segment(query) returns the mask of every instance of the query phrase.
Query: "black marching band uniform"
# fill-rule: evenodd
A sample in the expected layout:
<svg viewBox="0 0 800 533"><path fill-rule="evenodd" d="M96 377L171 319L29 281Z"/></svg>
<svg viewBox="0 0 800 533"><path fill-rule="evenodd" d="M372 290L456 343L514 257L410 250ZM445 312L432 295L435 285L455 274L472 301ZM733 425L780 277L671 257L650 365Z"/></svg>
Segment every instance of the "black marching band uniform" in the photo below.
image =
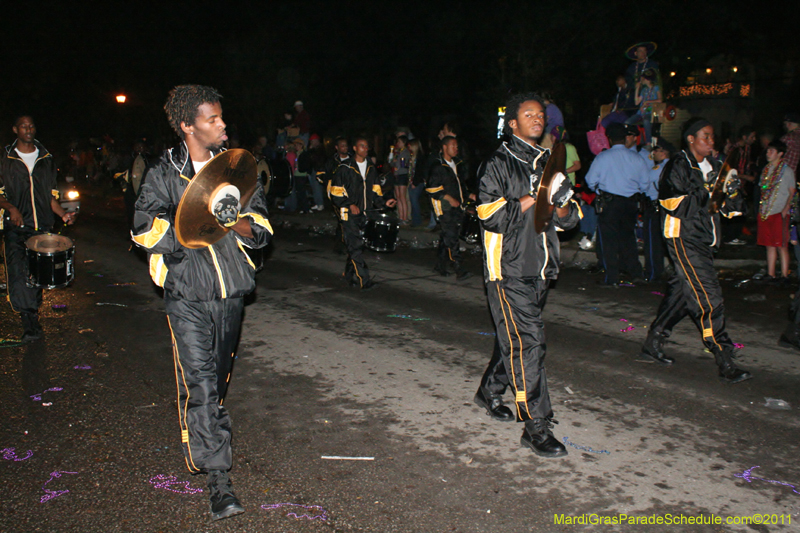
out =
<svg viewBox="0 0 800 533"><path fill-rule="evenodd" d="M560 248L556 230L574 228L581 216L577 202L570 200L568 216L561 218L555 210L551 225L540 235L534 228L534 207L522 212L519 198L529 194L535 196L550 151L538 146L534 147L512 135L511 140L503 143L487 162L480 177L478 214L481 221L485 280L489 305L496 328L497 345L475 398L479 404L494 406L509 385L514 393L517 420L532 424L540 434L548 433L553 416L544 365L545 351L545 336L542 314L551 280L557 279ZM562 450L558 455L567 453L558 442Z"/></svg>
<svg viewBox="0 0 800 533"><path fill-rule="evenodd" d="M0 195L19 210L23 218L24 226L16 227L8 221L2 222L6 214L0 212L0 228L4 228L5 254L5 268L7 281L8 299L14 312L19 313L24 330L23 337L38 338L43 333L38 320L38 310L41 305L43 292L41 288L28 287L25 264L26 258L26 240L35 235L50 232L55 222L55 216L51 207L51 200L59 197L57 185L57 169L53 157L42 144L34 140L34 144L38 150L38 156L31 172L15 150L17 141L6 147L0 163Z"/></svg>
<svg viewBox="0 0 800 533"><path fill-rule="evenodd" d="M712 157L706 157L713 169L705 175L690 150L684 150L668 161L661 175L659 187L659 201L662 213L662 227L667 249L675 268L642 350L642 355L661 364L670 365L674 360L663 353L662 347L675 325L686 316L690 316L701 332L703 343L714 355L720 377L728 382L735 383L750 378L750 373L736 367L732 360L734 346L725 329L724 303L717 274L713 267L713 249L719 246L721 237L720 214L728 218L741 215L744 200L738 189L726 195L718 213L711 214L709 210L710 194L719 175L721 163Z"/></svg>
<svg viewBox="0 0 800 533"><path fill-rule="evenodd" d="M228 384L243 313L243 297L255 289L255 267L243 247L261 248L267 244L273 233L267 218L266 200L260 183L248 204L242 207L238 218L249 218L253 237L245 238L231 230L215 244L199 249L187 249L178 240L174 227L176 210L184 192L195 174L186 144L182 144L166 151L158 162L148 173L137 202L132 237L134 242L149 253L150 274L156 284L164 288L165 306L172 337L182 445L187 466L192 473L230 470L232 462L230 417L222 404Z"/></svg>
<svg viewBox="0 0 800 533"><path fill-rule="evenodd" d="M338 212L338 216L342 226L343 236L348 255L345 268L345 278L350 286L363 289L372 287L374 283L371 281L368 267L363 257L364 233L368 219L366 209L380 209L386 206L376 167L367 159L366 175L362 177L354 155L340 164L335 173L331 189L331 200ZM350 205L356 205L360 211L357 216L350 212Z"/></svg>
<svg viewBox="0 0 800 533"><path fill-rule="evenodd" d="M456 173L440 153L435 164L432 165L426 186L426 192L430 195L433 210L442 230L438 246L437 261L434 269L444 276L449 275L450 266L461 280L468 275L467 271L462 269L459 238L464 217L464 203L469 194L466 188L466 165L461 158L455 157L452 160L456 167ZM444 198L446 194L459 201L459 205L455 208Z"/></svg>
<svg viewBox="0 0 800 533"><path fill-rule="evenodd" d="M114 178L119 180L122 191L128 225L132 227L136 201L142 186L146 173L150 166L150 163L145 153L134 153L129 169L114 175Z"/></svg>
<svg viewBox="0 0 800 533"><path fill-rule="evenodd" d="M350 158L341 159L337 151L332 156L326 160L323 171L317 173L317 178L323 184L327 197L331 201L337 220L337 226L335 232L335 237L334 252L341 254L345 254L346 246L344 240L342 222L339 209L333 202L331 192L335 175L339 166L345 162L349 161Z"/></svg>

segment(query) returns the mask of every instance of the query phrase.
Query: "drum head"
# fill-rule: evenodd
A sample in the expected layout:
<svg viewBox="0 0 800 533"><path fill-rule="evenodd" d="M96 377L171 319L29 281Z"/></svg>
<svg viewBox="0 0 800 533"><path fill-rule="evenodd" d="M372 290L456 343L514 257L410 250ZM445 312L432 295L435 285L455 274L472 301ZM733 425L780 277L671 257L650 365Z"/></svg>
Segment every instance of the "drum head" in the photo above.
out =
<svg viewBox="0 0 800 533"><path fill-rule="evenodd" d="M26 247L36 252L48 254L66 251L73 247L73 241L67 237L49 233L31 236L26 242Z"/></svg>

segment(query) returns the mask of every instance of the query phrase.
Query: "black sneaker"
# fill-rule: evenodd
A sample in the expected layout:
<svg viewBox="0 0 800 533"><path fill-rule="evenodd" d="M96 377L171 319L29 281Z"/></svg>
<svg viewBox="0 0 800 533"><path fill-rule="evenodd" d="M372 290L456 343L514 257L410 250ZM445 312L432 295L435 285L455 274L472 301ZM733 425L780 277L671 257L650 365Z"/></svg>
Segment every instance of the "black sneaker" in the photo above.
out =
<svg viewBox="0 0 800 533"><path fill-rule="evenodd" d="M233 492L231 480L226 472L213 470L208 473L208 485L210 493L210 508L213 522L215 521L234 516L245 512L243 508Z"/></svg>
<svg viewBox="0 0 800 533"><path fill-rule="evenodd" d="M564 445L555 438L551 430L554 421L548 419L538 418L525 421L525 428L521 437L521 444L529 448L539 456L551 458L561 457L567 455L567 451Z"/></svg>

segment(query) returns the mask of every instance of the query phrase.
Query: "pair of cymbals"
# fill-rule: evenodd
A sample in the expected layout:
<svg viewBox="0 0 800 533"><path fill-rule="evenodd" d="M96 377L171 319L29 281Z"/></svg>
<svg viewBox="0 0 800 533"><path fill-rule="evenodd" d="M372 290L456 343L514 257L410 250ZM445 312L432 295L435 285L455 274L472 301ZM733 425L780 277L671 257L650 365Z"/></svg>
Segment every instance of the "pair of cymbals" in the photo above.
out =
<svg viewBox="0 0 800 533"><path fill-rule="evenodd" d="M563 142L558 142L553 147L549 158L544 169L537 192L534 210L534 228L537 233L541 233L547 230L552 220L553 212L555 207L550 201L550 197L551 189L555 176L559 173L566 175L566 148Z"/></svg>
<svg viewBox="0 0 800 533"><path fill-rule="evenodd" d="M233 185L240 191L240 206L246 206L255 191L257 182L257 164L252 154L245 149L232 149L220 153L209 161L192 179L186 189L179 203L175 218L175 227L178 240L185 247L194 249L206 247L215 243L231 230L219 224L213 213L212 201L218 192L226 186Z"/></svg>

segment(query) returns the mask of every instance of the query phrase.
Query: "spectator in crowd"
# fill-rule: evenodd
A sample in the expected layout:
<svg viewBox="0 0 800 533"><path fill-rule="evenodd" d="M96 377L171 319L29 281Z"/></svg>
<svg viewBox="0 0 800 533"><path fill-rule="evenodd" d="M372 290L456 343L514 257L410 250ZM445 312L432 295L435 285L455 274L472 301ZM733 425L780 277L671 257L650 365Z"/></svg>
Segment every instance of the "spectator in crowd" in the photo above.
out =
<svg viewBox="0 0 800 533"><path fill-rule="evenodd" d="M752 184L755 180L755 159L752 148L756 140L756 130L751 126L747 125L740 128L737 139L731 146L727 155L734 163L739 178L744 180L743 184ZM745 216L724 219L722 225L722 232L723 242L727 245L742 245L747 244L743 237L743 232ZM743 195L747 192L743 187Z"/></svg>
<svg viewBox="0 0 800 533"><path fill-rule="evenodd" d="M283 149L292 137L296 136L299 132L294 123L293 113L287 111L283 115L281 126L278 128L275 145L278 150Z"/></svg>
<svg viewBox="0 0 800 533"><path fill-rule="evenodd" d="M628 124L643 124L645 132L645 138L644 143L649 144L651 139L652 129L652 121L653 105L662 101L660 91L660 87L656 84L657 80L657 72L653 69L648 69L642 75L639 82L636 85L635 102L638 107L637 111L629 118L625 122Z"/></svg>
<svg viewBox="0 0 800 533"><path fill-rule="evenodd" d="M642 158L625 147L626 129L624 125L616 123L610 125L607 132L611 148L597 155L586 176L586 184L599 195L594 204L600 202L602 206L598 217L603 266L606 274L600 285L617 288L620 281L620 271L624 269L637 283L643 279L643 270L639 261L636 240L634 231L638 214L638 194L647 191L646 182L648 169Z"/></svg>
<svg viewBox="0 0 800 533"><path fill-rule="evenodd" d="M766 247L767 255L767 275L765 279L769 282L788 284L789 258L788 250L790 210L796 188L795 181L795 175L785 159L786 145L781 141L772 141L767 150L767 158L768 164L763 170L760 181L762 186L760 206L758 216L758 231L757 244ZM775 265L778 254L780 258L781 270L781 277L777 279Z"/></svg>
<svg viewBox="0 0 800 533"><path fill-rule="evenodd" d="M561 142L565 144L566 152L566 173L573 187L576 185L576 172L581 169L581 162L575 146L570 141L569 135L566 129L562 126L558 126L552 130L552 135L554 142Z"/></svg>
<svg viewBox="0 0 800 533"><path fill-rule="evenodd" d="M296 137L287 147L286 159L291 166L294 178L292 181L292 192L286 199L284 205L285 212L290 213L297 212L304 213L308 213L309 209L308 200L305 191L305 184L308 179L308 155L303 156L305 149L305 143L301 137Z"/></svg>
<svg viewBox="0 0 800 533"><path fill-rule="evenodd" d="M411 225L415 227L422 225L420 198L425 189L426 177L425 171L426 167L424 150L419 140L415 138L409 141L408 147L410 155L409 164L409 187L408 191L411 215Z"/></svg>
<svg viewBox="0 0 800 533"><path fill-rule="evenodd" d="M543 93L542 98L545 105L546 121L546 128L547 132L552 134L553 130L558 127L565 127L565 123L563 115L561 111L553 100L552 96L548 93Z"/></svg>
<svg viewBox="0 0 800 533"><path fill-rule="evenodd" d="M642 198L643 238L645 263L644 272L645 280L649 282L657 281L663 276L665 251L661 229L661 220L658 199L658 188L661 172L669 160L670 150L663 140L654 146L650 154L652 165L648 173L646 191Z"/></svg>
<svg viewBox="0 0 800 533"><path fill-rule="evenodd" d="M786 145L786 151L784 158L786 163L796 175L797 171L798 161L800 161L800 114L796 113L788 113L784 118L784 127L787 132L780 140Z"/></svg>
<svg viewBox="0 0 800 533"><path fill-rule="evenodd" d="M294 124L298 129L298 135L303 139L305 144L308 145L310 139L311 123L311 118L308 112L304 109L304 105L302 101L298 100L294 103L295 116L294 119Z"/></svg>
<svg viewBox="0 0 800 533"><path fill-rule="evenodd" d="M616 77L616 84L617 90L612 105L611 112L601 120L601 124L605 129L612 123L617 122L624 123L637 109L635 102L635 91L633 87L629 85L625 76L621 74Z"/></svg>
<svg viewBox="0 0 800 533"><path fill-rule="evenodd" d="M630 46L624 55L633 61L629 66L626 72L627 86L634 87L639 83L642 76L646 70L653 69L657 74L657 79L660 83L659 66L658 62L651 58L657 47L656 43L652 42L641 42Z"/></svg>
<svg viewBox="0 0 800 533"><path fill-rule="evenodd" d="M398 135L395 140L394 149L391 161L394 179L394 195L397 202L397 210L398 216L402 225L407 225L411 222L409 218L410 212L408 198L409 172L410 153L407 147L409 141L407 135Z"/></svg>
<svg viewBox="0 0 800 533"><path fill-rule="evenodd" d="M316 134L312 134L309 139L309 149L304 153L306 157L302 161L298 161L299 169L308 171L308 180L315 205L311 207L311 211L324 211L324 197L322 181L319 177L325 173L324 167L326 160L324 149L321 143L320 136Z"/></svg>

